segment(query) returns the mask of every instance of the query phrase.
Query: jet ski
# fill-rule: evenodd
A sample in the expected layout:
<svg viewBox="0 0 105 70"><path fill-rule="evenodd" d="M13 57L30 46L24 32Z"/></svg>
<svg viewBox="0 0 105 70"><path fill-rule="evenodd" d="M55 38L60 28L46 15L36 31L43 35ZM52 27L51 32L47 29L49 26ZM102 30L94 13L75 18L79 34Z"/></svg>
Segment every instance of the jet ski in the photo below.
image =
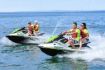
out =
<svg viewBox="0 0 105 70"><path fill-rule="evenodd" d="M56 36L54 36L50 38L49 38L47 42L43 44L40 44L39 47L41 50L43 52L48 55L53 56L55 56L59 54L68 54L76 52L82 53L86 51L85 49L89 49L91 48L87 45L90 43L89 40L82 44L82 48L79 50L78 51L79 45L79 43L76 43L74 44L76 48L74 49L69 45L67 43L68 39L62 34Z"/></svg>
<svg viewBox="0 0 105 70"><path fill-rule="evenodd" d="M36 44L36 45L40 43L42 43L42 41L43 37L41 37L45 34L43 33L37 33L37 35L33 36L28 36L27 32L28 34L28 32L26 28L24 27L23 27L19 29L16 29L10 34L6 36L10 41L20 44Z"/></svg>

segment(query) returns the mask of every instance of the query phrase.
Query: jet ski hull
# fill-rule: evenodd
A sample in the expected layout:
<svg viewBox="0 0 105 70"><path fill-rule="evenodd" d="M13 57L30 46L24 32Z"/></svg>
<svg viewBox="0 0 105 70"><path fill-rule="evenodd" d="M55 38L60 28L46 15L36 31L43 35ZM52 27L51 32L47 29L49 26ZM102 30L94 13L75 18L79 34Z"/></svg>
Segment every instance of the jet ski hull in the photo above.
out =
<svg viewBox="0 0 105 70"><path fill-rule="evenodd" d="M18 43L25 44L25 41L29 39L23 36L11 36L9 35L7 36L6 37L13 42Z"/></svg>
<svg viewBox="0 0 105 70"><path fill-rule="evenodd" d="M9 36L5 36L11 41L19 44L28 44L29 46L29 44L33 45L37 45L41 42L43 42L39 40L43 37L39 37L31 36L33 37L27 36L19 36L11 35L7 35ZM39 43L39 41L40 41L40 42Z"/></svg>
<svg viewBox="0 0 105 70"><path fill-rule="evenodd" d="M59 55L64 54L71 54L75 52L84 53L86 51L82 50L79 50L75 48L75 49L70 48L72 47L60 47L54 46L56 47L52 46L54 47L50 46L52 47L48 46L39 46L40 50L44 53L51 56L55 56L61 54ZM84 48L89 48L86 43L85 45L84 43ZM77 47L79 47L79 45L74 45Z"/></svg>
<svg viewBox="0 0 105 70"><path fill-rule="evenodd" d="M41 51L48 55L52 56L56 56L58 53L62 53L64 51L60 50L52 49L48 48L44 48L40 47Z"/></svg>

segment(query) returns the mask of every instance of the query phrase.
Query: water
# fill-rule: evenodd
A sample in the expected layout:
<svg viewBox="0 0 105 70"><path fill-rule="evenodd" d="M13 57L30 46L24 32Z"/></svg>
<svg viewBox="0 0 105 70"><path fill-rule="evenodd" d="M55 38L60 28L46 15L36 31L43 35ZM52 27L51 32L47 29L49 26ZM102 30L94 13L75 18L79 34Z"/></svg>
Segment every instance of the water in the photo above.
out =
<svg viewBox="0 0 105 70"><path fill-rule="evenodd" d="M72 12L73 13L65 12L60 13L54 12L48 13L50 12L43 12L45 13L40 12L35 13L31 12L33 13L0 13L0 25L1 23L0 30L0 70L104 70L105 68L105 43L104 45L105 41L105 12L78 12L80 13ZM58 34L66 30L70 29L71 25L71 23L75 21L80 25L80 23L85 22L87 23L90 34L90 39L91 43L88 45L93 49L91 50L87 50L87 52L82 54L78 53L75 53L71 55L60 55L56 57L51 57L41 52L39 48L35 45L19 45L10 41L4 37L8 34L13 30L18 27L22 27L26 26L29 21L35 22L33 21L37 20L39 22L41 29L40 27L40 31L46 33L46 36L49 37L53 34L54 35Z"/></svg>

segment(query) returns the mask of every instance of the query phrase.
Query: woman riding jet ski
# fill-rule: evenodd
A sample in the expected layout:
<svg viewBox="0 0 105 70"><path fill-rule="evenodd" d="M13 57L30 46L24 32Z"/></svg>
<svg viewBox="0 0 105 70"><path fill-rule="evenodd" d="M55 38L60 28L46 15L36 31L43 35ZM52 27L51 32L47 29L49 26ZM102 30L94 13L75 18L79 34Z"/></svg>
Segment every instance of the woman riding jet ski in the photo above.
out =
<svg viewBox="0 0 105 70"><path fill-rule="evenodd" d="M31 21L30 23L29 21L27 29L26 27L25 27L18 29L15 30L10 34L6 36L8 39L16 43L23 44L36 44L43 43L43 39L45 38L42 37L44 33L39 33L38 31L36 35L34 35L33 25L32 27Z"/></svg>
<svg viewBox="0 0 105 70"><path fill-rule="evenodd" d="M87 44L89 43L89 40L86 40L85 43L82 39L84 38L81 37L81 33L80 29L77 28L77 23L75 22L74 24L73 22L72 29L61 34L60 35L54 36L48 39L47 43L43 44L40 44L39 46L42 51L47 54L51 56L54 56L58 54L62 54L67 53L65 54L75 52L78 50L75 48L79 48L80 46L80 44L83 44L81 46L83 47L78 51L80 52L84 52L85 47L86 48L89 48ZM81 40L81 43L80 42Z"/></svg>
<svg viewBox="0 0 105 70"><path fill-rule="evenodd" d="M80 29L81 33L80 46L79 48L82 48L82 43L84 43L88 41L89 41L89 33L87 28L86 23L82 23Z"/></svg>

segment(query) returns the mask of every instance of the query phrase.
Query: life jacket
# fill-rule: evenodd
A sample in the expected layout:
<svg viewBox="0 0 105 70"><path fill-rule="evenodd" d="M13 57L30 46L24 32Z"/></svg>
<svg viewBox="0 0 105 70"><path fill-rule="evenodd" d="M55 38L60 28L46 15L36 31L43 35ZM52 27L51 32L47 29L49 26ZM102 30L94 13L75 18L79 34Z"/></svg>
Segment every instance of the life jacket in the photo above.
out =
<svg viewBox="0 0 105 70"><path fill-rule="evenodd" d="M33 26L31 25L29 25L28 28L29 31L33 31Z"/></svg>
<svg viewBox="0 0 105 70"><path fill-rule="evenodd" d="M72 34L71 35L72 38L79 41L80 39L80 31L77 27L77 29L72 29L70 30Z"/></svg>
<svg viewBox="0 0 105 70"><path fill-rule="evenodd" d="M71 32L72 33L74 34L71 34L72 38L77 38L77 34L76 29L72 29Z"/></svg>
<svg viewBox="0 0 105 70"><path fill-rule="evenodd" d="M34 25L34 31L39 31L39 25Z"/></svg>
<svg viewBox="0 0 105 70"><path fill-rule="evenodd" d="M87 37L88 33L88 30L86 29L82 29L80 30L81 32L81 37L83 38Z"/></svg>

